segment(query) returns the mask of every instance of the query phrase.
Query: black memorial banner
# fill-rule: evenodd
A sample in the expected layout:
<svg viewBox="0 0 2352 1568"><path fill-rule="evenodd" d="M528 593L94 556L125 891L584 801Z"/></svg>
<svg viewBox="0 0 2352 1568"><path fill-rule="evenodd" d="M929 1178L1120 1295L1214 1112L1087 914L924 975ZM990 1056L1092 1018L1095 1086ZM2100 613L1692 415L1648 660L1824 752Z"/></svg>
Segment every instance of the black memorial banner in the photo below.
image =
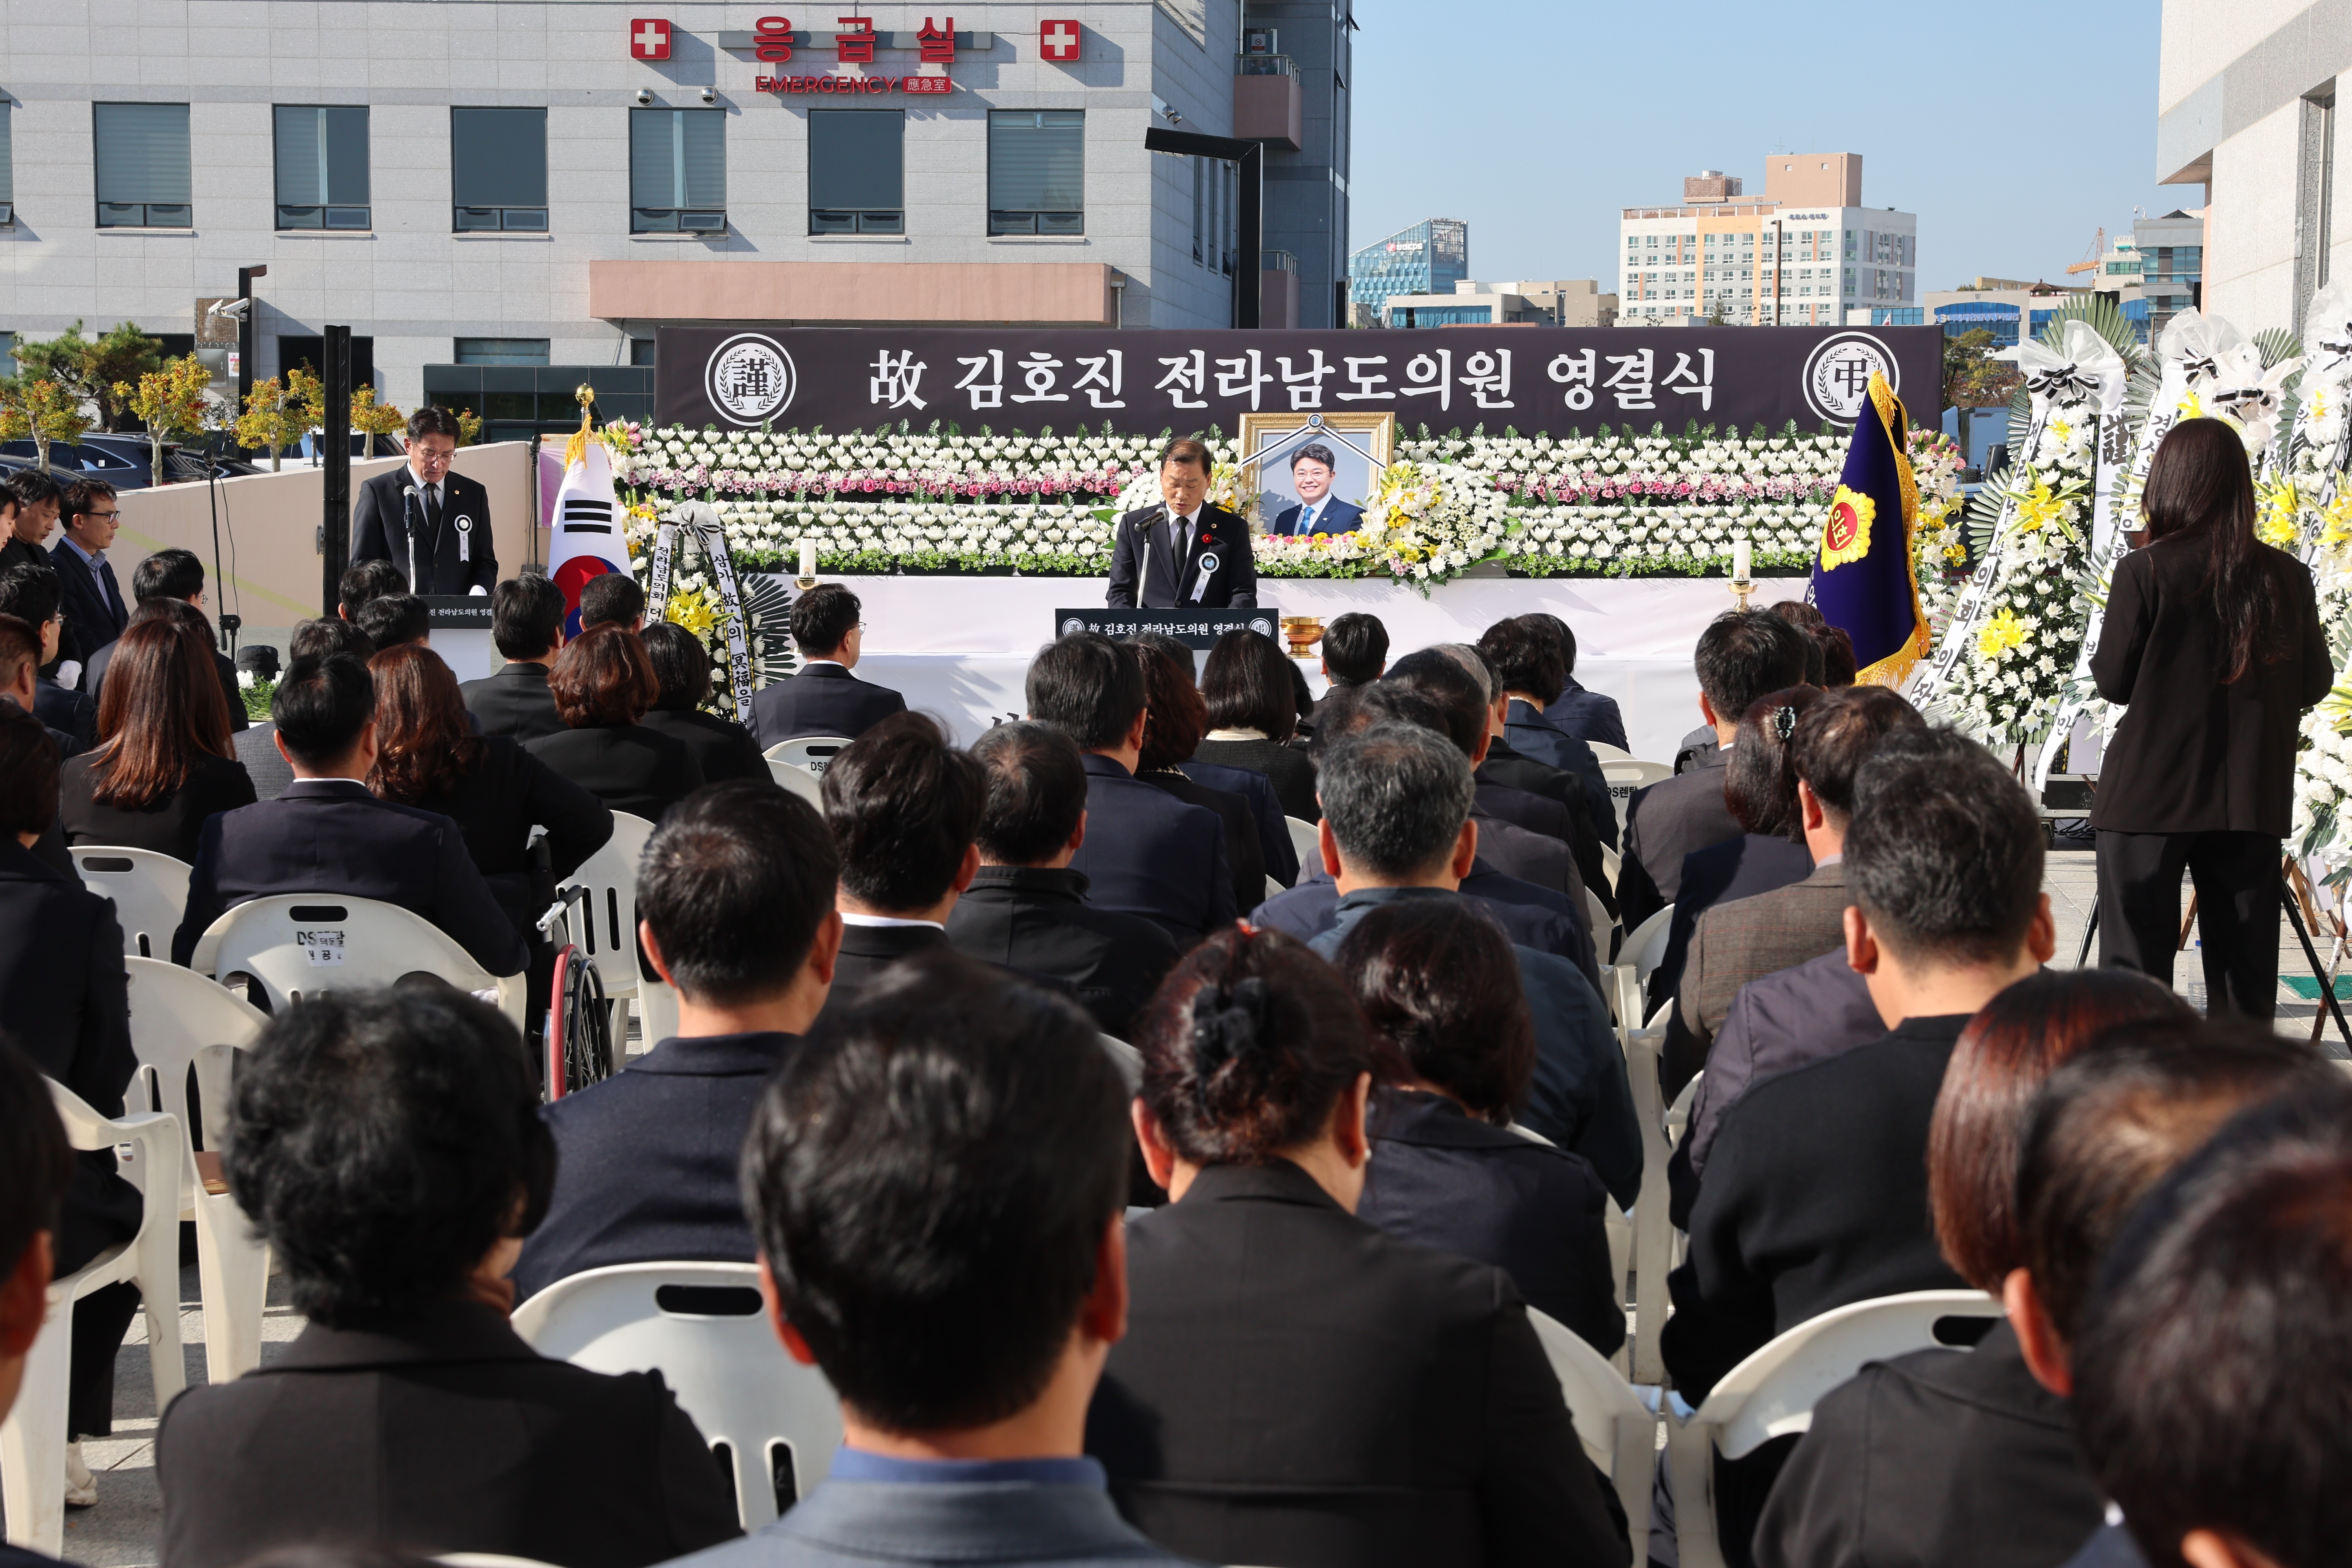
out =
<svg viewBox="0 0 2352 1568"><path fill-rule="evenodd" d="M1253 608L1192 609L1087 606L1055 610L1052 637L1057 637L1086 630L1118 638L1146 632L1167 636L1194 650L1207 650L1226 632L1247 629L1280 642L1281 611L1276 606L1265 605Z"/></svg>
<svg viewBox="0 0 2352 1568"><path fill-rule="evenodd" d="M656 421L694 428L869 428L905 420L920 429L935 420L1006 431L1109 426L1126 433L1237 431L1244 413L1394 412L1402 426L1561 435L1609 426L1681 430L1693 419L1704 426L1852 425L1875 371L1919 409L1940 407L1943 335L1937 327L1480 328L1379 331L1085 330L720 327L663 327L656 331Z"/></svg>

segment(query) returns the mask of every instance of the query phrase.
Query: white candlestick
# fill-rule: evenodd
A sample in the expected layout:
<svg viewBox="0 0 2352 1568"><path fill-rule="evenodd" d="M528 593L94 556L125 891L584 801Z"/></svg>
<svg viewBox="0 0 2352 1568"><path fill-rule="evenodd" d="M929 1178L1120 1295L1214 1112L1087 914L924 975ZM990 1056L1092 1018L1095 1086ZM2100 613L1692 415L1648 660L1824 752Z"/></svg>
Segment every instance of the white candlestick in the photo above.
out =
<svg viewBox="0 0 2352 1568"><path fill-rule="evenodd" d="M803 578L813 578L816 575L817 563L817 549L815 540L803 536L799 541L799 575Z"/></svg>
<svg viewBox="0 0 2352 1568"><path fill-rule="evenodd" d="M1750 539L1744 535L1735 537L1733 543L1733 565L1732 577L1734 581L1747 582L1751 580L1752 549Z"/></svg>

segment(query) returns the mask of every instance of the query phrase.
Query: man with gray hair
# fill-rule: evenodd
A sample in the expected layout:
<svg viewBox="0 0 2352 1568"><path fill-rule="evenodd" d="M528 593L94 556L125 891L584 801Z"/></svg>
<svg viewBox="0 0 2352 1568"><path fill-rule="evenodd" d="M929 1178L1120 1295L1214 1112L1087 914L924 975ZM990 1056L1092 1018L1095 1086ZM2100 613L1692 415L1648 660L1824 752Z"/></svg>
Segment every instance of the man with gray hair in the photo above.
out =
<svg viewBox="0 0 2352 1568"><path fill-rule="evenodd" d="M1420 724L1377 723L1336 741L1324 753L1318 771L1319 846L1339 893L1333 925L1308 942L1324 958L1333 958L1352 926L1373 908L1412 900L1462 900L1459 888L1477 859L1479 826L1469 818L1476 792L1467 759L1446 737ZM1588 1160L1619 1204L1630 1205L1639 1187L1643 1156L1625 1067L1599 995L1575 963L1515 942L1514 949L1537 1034L1538 1061L1523 1123Z"/></svg>

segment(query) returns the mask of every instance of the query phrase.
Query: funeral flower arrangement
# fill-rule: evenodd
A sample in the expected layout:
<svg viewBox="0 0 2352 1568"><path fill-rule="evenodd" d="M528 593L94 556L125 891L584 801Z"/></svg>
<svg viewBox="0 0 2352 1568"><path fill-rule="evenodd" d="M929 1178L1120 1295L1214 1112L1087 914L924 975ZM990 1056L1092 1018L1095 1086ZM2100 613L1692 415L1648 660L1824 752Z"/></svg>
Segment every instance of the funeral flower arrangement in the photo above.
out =
<svg viewBox="0 0 2352 1568"><path fill-rule="evenodd" d="M815 541L821 571L838 574L1015 572L1097 575L1108 569L1118 515L1157 500L1155 458L1164 437L1095 430L965 433L953 426L725 432L621 424L604 429L625 499L641 508L630 538L642 561L657 511L684 498L707 499L719 511L740 567L751 572L793 569L801 538ZM1834 489L1847 437L1830 431L1726 430L1693 426L1679 434L1610 427L1564 437L1400 428L1392 460L1444 475L1444 521L1438 535L1307 544L1261 538L1255 544L1261 573L1275 576L1408 575L1415 582L1440 582L1485 559L1524 575L1640 576L1727 574L1736 538L1748 536L1759 576L1809 572L1819 513ZM1213 500L1238 505L1238 445L1213 429Z"/></svg>
<svg viewBox="0 0 2352 1568"><path fill-rule="evenodd" d="M1375 492L1365 500L1362 524L1351 533L1262 537L1253 543L1260 572L1274 575L1386 575L1415 585L1444 580L1470 565L1494 558L1519 526L1511 520L1509 496L1487 477L1461 465L1406 459L1391 464Z"/></svg>

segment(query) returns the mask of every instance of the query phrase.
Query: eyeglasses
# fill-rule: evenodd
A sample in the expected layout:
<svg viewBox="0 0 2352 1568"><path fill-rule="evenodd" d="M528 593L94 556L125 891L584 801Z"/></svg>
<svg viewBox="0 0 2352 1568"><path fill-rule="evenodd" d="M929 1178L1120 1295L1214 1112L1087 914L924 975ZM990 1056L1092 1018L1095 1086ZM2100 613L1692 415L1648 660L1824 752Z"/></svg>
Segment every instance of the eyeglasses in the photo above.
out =
<svg viewBox="0 0 2352 1568"><path fill-rule="evenodd" d="M91 510L78 515L90 519L103 521L110 521L120 517L119 508L104 511Z"/></svg>

